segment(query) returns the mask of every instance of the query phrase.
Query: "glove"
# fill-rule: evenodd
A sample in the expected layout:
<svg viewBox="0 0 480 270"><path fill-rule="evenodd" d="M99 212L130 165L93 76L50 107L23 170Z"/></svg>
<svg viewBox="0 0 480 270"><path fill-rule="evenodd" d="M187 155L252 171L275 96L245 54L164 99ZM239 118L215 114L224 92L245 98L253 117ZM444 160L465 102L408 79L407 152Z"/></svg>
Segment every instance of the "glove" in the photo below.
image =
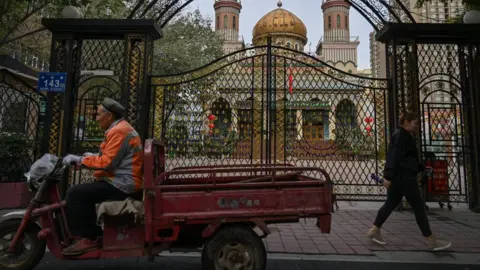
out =
<svg viewBox="0 0 480 270"><path fill-rule="evenodd" d="M67 155L65 158L64 157L62 162L64 166L65 165L79 164L82 158L82 157L74 155Z"/></svg>

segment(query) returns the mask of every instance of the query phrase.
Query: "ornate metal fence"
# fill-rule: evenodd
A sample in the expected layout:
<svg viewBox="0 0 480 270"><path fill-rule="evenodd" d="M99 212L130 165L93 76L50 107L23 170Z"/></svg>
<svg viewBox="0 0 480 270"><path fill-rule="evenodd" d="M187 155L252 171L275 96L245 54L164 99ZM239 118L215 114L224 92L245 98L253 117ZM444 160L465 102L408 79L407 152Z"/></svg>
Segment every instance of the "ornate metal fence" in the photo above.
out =
<svg viewBox="0 0 480 270"><path fill-rule="evenodd" d="M478 98L473 90L478 86L478 75L480 71L479 43L474 36L475 26L446 24L442 25L428 24L420 25L390 24L378 35L379 39L387 44L387 56L388 76L392 78L392 85L389 97L389 104L392 109L390 123L392 127L399 121L394 116L405 110L417 112L421 117L421 133L419 137L419 143L423 159L437 159L435 180L425 183L424 189L427 201L460 202L458 203L475 202L475 190L478 186L477 177L478 166L476 144L475 140L478 135L475 124L478 109L474 108Z"/></svg>
<svg viewBox="0 0 480 270"><path fill-rule="evenodd" d="M44 140L44 125L46 110L46 97L37 91L18 76L5 70L0 70L0 183L11 182L20 182L24 179L23 174L29 169L30 165L46 151Z"/></svg>
<svg viewBox="0 0 480 270"><path fill-rule="evenodd" d="M224 57L211 64L188 73L162 77L150 76L154 38L159 38L158 30L152 21L136 20L101 21L44 20L45 25L53 32L51 71L68 71L67 90L66 94L49 94L47 117L52 121L48 128L49 152L62 155L73 150L78 153L89 149L84 147L85 135L99 136L97 131L86 131L87 119L93 119L91 109L106 95L118 95L128 110L128 120L134 124L142 135L164 139L168 148L168 167L196 165L252 163L291 163L298 166L315 166L325 168L336 183L337 199L350 200L373 200L384 199L384 189L376 186L369 179L369 173L378 173L383 164L387 139L396 126L399 113L407 109L419 112L422 116L421 150L425 154L435 147L440 159L447 162L449 200L478 202L480 161L480 126L478 104L480 97L474 90L480 87L478 77L480 70L478 29L472 26L416 24L399 0L395 8L403 12L388 16L393 8L384 1L350 0L351 4L378 30L377 39L387 45L387 80L366 78L342 72L308 55L288 49L269 45L249 48ZM114 75L91 77L83 68L96 70L113 69ZM391 17L398 21L411 20L411 24L388 24ZM115 41L121 42L121 46L114 45ZM176 12L188 4L188 0ZM121 74L116 72L121 65Z"/></svg>
<svg viewBox="0 0 480 270"><path fill-rule="evenodd" d="M326 169L336 184L337 198L345 200L380 200L385 193L370 180L370 173L378 173L384 159L386 138L386 80L361 77L340 71L313 57L297 51L269 44L240 51L226 56L209 65L188 73L165 77L151 77L152 91L155 95L155 108L152 126L153 137L162 138L167 142L167 167L228 164L289 163L298 166L312 166Z"/></svg>

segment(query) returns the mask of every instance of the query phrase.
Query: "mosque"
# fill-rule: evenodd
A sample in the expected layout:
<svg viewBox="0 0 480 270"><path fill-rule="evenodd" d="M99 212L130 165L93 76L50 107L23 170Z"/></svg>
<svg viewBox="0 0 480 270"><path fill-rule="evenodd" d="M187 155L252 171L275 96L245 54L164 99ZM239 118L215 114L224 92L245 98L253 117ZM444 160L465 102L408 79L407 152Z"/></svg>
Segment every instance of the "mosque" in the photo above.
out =
<svg viewBox="0 0 480 270"><path fill-rule="evenodd" d="M253 49L266 44L270 38L273 46L288 49L288 56L279 56L276 60L271 87L276 89L273 97L276 101L274 112L269 115L275 115L274 132L264 132L268 129L266 122L266 85L264 76L265 68L258 68L266 63L259 57L255 60L237 61L225 66L222 74L211 74L216 95L207 104L194 105L200 115L194 116L194 112L190 111L188 117L174 116L177 127L181 118L185 135L170 135L170 141L174 138L177 143L187 140L205 141L204 134L209 134L218 141L221 149L230 151L229 156L235 158L259 158L260 152L275 151L275 158L282 161L292 157L299 159L342 159L355 153L364 152L375 145L372 140L373 125L368 127L373 121L363 121L367 119L375 119L374 94L369 88L368 80L358 68L357 61L357 50L360 38L350 36L349 4L342 0L323 0L321 6L324 17L324 35L317 44L315 53L304 54L308 42L306 26L298 16L283 7L283 3L279 1L276 8L264 15L254 27L252 43ZM239 31L240 27L242 5L241 0L215 0L215 31L224 38L224 55L231 55L248 48ZM275 146L269 150L265 148L272 140L265 137L274 136ZM231 132L235 134L235 142L232 147L225 147L231 138ZM284 90L289 83L289 76L295 77L290 83L293 93ZM211 113L217 118L212 123L206 118ZM369 139L370 145L358 137ZM339 156L340 143L343 148Z"/></svg>

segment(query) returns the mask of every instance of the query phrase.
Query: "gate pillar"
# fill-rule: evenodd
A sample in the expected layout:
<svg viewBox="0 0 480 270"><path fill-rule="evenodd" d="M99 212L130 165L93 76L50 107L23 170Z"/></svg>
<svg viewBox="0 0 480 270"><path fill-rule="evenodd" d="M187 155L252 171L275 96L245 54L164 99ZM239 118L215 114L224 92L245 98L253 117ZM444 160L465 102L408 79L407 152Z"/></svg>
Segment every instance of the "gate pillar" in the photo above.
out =
<svg viewBox="0 0 480 270"><path fill-rule="evenodd" d="M67 76L65 93L48 93L48 105L47 126L45 130L45 137L49 138L49 152L61 156L68 153L81 154L89 147L96 148L102 137L97 135L95 141L90 138L86 139L87 127L85 122L81 123L81 118L88 118L92 123L95 119L95 108L101 103L101 99L108 96L119 100L128 111L124 117L136 128L143 140L149 136L150 104L153 94L148 86L148 76L151 72L153 56L153 41L161 37L160 31L154 20L104 19L44 19L42 23L52 34L50 65L50 72L66 72ZM90 95L83 104L79 106L78 101L80 96ZM86 94L92 89L99 90L95 93Z"/></svg>
<svg viewBox="0 0 480 270"><path fill-rule="evenodd" d="M50 72L67 72L66 93L48 93L48 105L51 109L48 116L50 127L45 129L47 137L50 137L49 152L62 155L70 151L72 134L75 101L78 96L78 85L82 79L88 76L110 76L105 73L99 75L101 71L110 67L88 65L88 55L97 53L103 49L102 57L111 58L109 62L120 62L123 68L122 74L113 74L120 78L121 84L121 97L120 101L127 109L126 119L130 121L144 138L148 135L148 128L144 125L148 120L148 99L147 77L151 70L152 64L153 41L161 36L154 20L92 19L42 19L42 24L52 32L52 40L50 62ZM94 41L118 41L122 43L122 51L120 55L111 48L99 42L97 46L85 47L85 40ZM89 68L90 74L85 73L85 68Z"/></svg>

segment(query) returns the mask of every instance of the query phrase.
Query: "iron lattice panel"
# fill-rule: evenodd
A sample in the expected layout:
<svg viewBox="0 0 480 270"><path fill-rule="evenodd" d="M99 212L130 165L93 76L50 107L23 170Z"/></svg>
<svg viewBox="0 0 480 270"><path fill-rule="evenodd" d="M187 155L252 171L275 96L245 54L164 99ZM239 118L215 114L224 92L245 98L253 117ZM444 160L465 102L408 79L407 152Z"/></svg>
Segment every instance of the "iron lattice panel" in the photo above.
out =
<svg viewBox="0 0 480 270"><path fill-rule="evenodd" d="M279 47L259 46L229 55L212 64L192 72L173 76L152 78L152 91L156 93L154 119L156 135L162 135L167 144L167 169L186 166L225 165L259 163L289 163L299 166L319 167L325 169L336 184L335 189L339 200L374 200L383 199L384 191L370 180L370 173L377 173L384 163L386 119L386 80L361 77L337 70L306 54ZM289 90L289 75L293 76L293 94ZM213 122L208 119L211 113L217 117Z"/></svg>
<svg viewBox="0 0 480 270"><path fill-rule="evenodd" d="M436 200L458 202L468 202L468 188L467 173L468 163L466 157L469 153L469 147L465 129L465 118L467 114L467 108L465 104L465 97L466 93L462 92L461 73L467 70L461 70L459 46L452 44L419 44L417 48L418 52L418 66L420 110L422 118L422 137L421 141L423 154L434 153L437 160L445 161L446 167L447 189L444 194L426 194Z"/></svg>
<svg viewBox="0 0 480 270"><path fill-rule="evenodd" d="M97 153L100 145L104 138L104 132L98 125L96 121L97 109L105 97L109 97L121 102L122 77L124 73L125 51L125 41L121 40L81 40L76 48L76 54L80 60L79 69L85 72L76 77L75 87L74 91L76 95L74 110L72 136L71 153L80 155L86 152ZM77 184L87 182L92 180L93 171L83 169L78 171L73 170L71 174L71 184ZM104 75L91 72L100 72L111 72Z"/></svg>
<svg viewBox="0 0 480 270"><path fill-rule="evenodd" d="M45 150L45 140L43 140L44 124L46 109L46 97L16 77L8 74L0 74L0 143L2 146L0 152L0 183L11 182L19 182L24 181L23 174L28 171L33 162L42 155Z"/></svg>

